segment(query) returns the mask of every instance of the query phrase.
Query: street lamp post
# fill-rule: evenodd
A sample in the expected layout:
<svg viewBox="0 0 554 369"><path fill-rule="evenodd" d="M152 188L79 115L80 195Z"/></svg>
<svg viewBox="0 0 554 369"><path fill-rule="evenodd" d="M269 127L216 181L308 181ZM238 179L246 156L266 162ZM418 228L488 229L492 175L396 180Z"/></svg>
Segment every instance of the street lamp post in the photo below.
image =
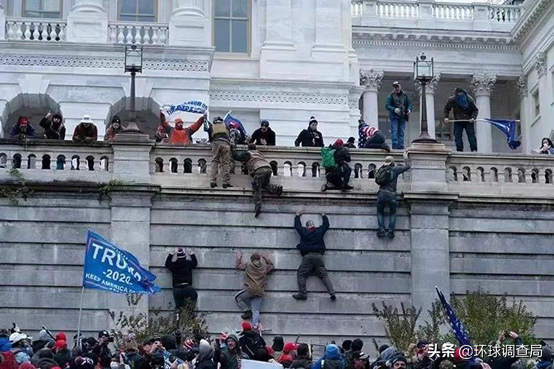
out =
<svg viewBox="0 0 554 369"><path fill-rule="evenodd" d="M414 80L421 82L421 88L422 100L421 107L422 111L421 118L421 129L420 136L412 142L425 143L437 143L436 140L429 136L428 131L427 111L426 100L426 84L433 79L434 73L434 63L433 58L429 61L423 53L420 57L416 57L416 61L414 63Z"/></svg>
<svg viewBox="0 0 554 369"><path fill-rule="evenodd" d="M130 93L131 97L130 106L130 118L127 126L122 132L129 133L142 133L138 127L136 123L136 115L135 92L135 79L136 73L142 73L143 55L143 48L138 46L134 45L125 45L125 72L130 72L131 76L131 89Z"/></svg>

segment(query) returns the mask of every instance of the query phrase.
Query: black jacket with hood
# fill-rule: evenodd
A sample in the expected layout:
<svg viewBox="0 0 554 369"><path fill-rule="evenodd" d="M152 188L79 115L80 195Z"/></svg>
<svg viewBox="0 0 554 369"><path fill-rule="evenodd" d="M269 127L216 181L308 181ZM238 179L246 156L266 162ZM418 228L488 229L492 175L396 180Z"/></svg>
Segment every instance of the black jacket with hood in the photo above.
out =
<svg viewBox="0 0 554 369"><path fill-rule="evenodd" d="M324 147L324 142L322 134L318 130L313 130L309 127L306 129L302 130L295 141L295 146L310 147Z"/></svg>
<svg viewBox="0 0 554 369"><path fill-rule="evenodd" d="M297 246L297 248L300 252L302 256L304 256L310 253L314 253L325 254L325 244L323 239L325 234L329 228L330 224L327 216L323 216L323 222L321 226L314 229L310 229L303 227L300 220L300 216L295 216L295 230L299 233L300 237L300 242Z"/></svg>

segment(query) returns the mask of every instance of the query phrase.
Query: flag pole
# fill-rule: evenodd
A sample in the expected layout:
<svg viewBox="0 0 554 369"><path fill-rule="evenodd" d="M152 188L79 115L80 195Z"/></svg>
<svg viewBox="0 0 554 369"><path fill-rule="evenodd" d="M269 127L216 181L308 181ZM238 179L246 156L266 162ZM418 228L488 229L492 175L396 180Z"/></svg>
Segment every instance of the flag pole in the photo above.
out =
<svg viewBox="0 0 554 369"><path fill-rule="evenodd" d="M78 321L77 337L77 341L78 343L80 339L81 329L82 313L84 297L85 288L83 285L81 293L79 310Z"/></svg>

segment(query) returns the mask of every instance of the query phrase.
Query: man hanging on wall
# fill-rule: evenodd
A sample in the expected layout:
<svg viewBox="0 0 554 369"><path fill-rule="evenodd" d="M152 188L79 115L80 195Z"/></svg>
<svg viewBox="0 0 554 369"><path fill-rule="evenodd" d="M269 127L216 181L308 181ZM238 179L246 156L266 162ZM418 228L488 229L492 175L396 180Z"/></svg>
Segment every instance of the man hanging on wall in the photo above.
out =
<svg viewBox="0 0 554 369"><path fill-rule="evenodd" d="M173 292L175 304L175 308L177 311L186 307L187 303L193 309L196 305L197 298L198 296L196 291L192 286L192 270L197 267L198 264L197 259L193 251L186 250L182 247L178 247L174 252L168 255L164 266L171 271L173 282Z"/></svg>
<svg viewBox="0 0 554 369"><path fill-rule="evenodd" d="M335 292L331 281L326 269L324 262L324 255L326 248L323 238L330 226L328 218L324 213L321 214L323 222L321 227L315 227L314 222L310 220L306 222L306 227L302 227L301 218L302 212L296 212L295 223L295 228L300 236L300 242L297 247L303 257L302 262L298 270L297 275L299 293L294 294L292 297L298 300L303 300L307 299L306 281L308 276L313 273L321 279L326 286L332 301L336 300Z"/></svg>

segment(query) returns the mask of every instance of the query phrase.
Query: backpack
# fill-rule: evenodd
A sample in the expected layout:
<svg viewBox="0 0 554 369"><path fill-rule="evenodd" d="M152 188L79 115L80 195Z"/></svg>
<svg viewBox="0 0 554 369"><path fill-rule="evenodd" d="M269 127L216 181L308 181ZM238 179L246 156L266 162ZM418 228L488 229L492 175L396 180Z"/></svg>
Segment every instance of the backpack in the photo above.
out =
<svg viewBox="0 0 554 369"><path fill-rule="evenodd" d="M245 337L242 348L245 353L252 359L253 359L257 350L261 348L265 347L259 335L254 336L256 337Z"/></svg>
<svg viewBox="0 0 554 369"><path fill-rule="evenodd" d="M375 180L376 184L381 185L379 186L385 185L392 181L393 179L393 175L392 166L381 166L378 170L375 175Z"/></svg>
<svg viewBox="0 0 554 369"><path fill-rule="evenodd" d="M335 151L336 150L329 147L324 147L321 149L322 161L322 166L326 169L335 169L337 166L334 156Z"/></svg>

